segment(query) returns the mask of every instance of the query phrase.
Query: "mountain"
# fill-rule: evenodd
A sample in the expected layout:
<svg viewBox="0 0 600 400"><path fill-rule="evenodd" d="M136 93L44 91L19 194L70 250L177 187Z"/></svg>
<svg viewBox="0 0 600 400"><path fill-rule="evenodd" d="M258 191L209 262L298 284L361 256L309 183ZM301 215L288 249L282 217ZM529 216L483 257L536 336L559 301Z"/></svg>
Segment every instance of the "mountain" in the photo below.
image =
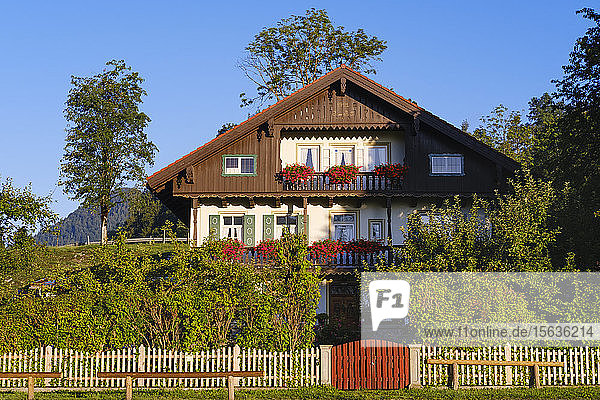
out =
<svg viewBox="0 0 600 400"><path fill-rule="evenodd" d="M38 233L35 237L36 241L40 243L45 243L49 245L63 245L76 243L81 244L87 243L89 237L89 242L100 241L100 217L98 211L79 207L49 230L52 232L58 232L59 236L49 233ZM109 233L124 225L129 215L129 204L125 201L114 206L110 211L108 217L108 229Z"/></svg>

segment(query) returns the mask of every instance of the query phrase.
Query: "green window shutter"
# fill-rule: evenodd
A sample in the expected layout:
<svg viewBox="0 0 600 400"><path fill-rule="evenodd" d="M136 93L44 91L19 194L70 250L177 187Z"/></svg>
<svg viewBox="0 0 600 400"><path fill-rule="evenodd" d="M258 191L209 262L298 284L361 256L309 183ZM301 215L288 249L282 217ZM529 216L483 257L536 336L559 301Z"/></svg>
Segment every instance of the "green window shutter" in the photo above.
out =
<svg viewBox="0 0 600 400"><path fill-rule="evenodd" d="M263 240L267 240L274 239L275 221L275 216L273 215L263 215Z"/></svg>
<svg viewBox="0 0 600 400"><path fill-rule="evenodd" d="M216 239L219 239L220 235L220 215L209 215L209 237Z"/></svg>
<svg viewBox="0 0 600 400"><path fill-rule="evenodd" d="M243 227L244 231L243 234L244 245L248 247L253 247L255 244L255 215L244 215L243 223Z"/></svg>
<svg viewBox="0 0 600 400"><path fill-rule="evenodd" d="M296 232L302 234L306 234L306 235L308 239L308 233L309 232L305 232L304 227L304 215L298 215L297 219L297 223ZM306 226L308 231L308 216L307 214Z"/></svg>

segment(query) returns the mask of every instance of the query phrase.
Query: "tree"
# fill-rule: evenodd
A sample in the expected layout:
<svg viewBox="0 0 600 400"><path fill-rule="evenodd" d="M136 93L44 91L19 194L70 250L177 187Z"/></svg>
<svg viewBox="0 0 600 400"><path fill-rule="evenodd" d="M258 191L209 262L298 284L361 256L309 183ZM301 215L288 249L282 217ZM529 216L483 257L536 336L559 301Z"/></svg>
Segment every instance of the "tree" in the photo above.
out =
<svg viewBox="0 0 600 400"><path fill-rule="evenodd" d="M219 136L224 133L228 131L238 125L238 124L232 122L223 123L220 129L218 129L216 137L217 136Z"/></svg>
<svg viewBox="0 0 600 400"><path fill-rule="evenodd" d="M15 235L23 230L32 232L40 228L47 227L56 221L57 216L50 208L51 200L50 196L42 197L36 195L32 193L30 185L23 188L14 187L11 178L6 178L6 180L0 183L0 249L14 244Z"/></svg>
<svg viewBox="0 0 600 400"><path fill-rule="evenodd" d="M564 256L572 246L577 254L578 263L586 267L600 267L600 243L597 239L600 234L600 218L596 218L595 214L600 208L600 113L600 14L589 8L585 8L577 11L594 24L578 39L570 55L569 64L563 67L564 75L562 79L553 81L556 85L556 92L551 100L548 96L532 100L533 113L540 121L533 152L535 162L532 168L539 175L553 181L557 189L568 183L571 190L564 193L554 210L556 224L564 227L559 244L563 247L560 256Z"/></svg>
<svg viewBox="0 0 600 400"><path fill-rule="evenodd" d="M64 115L68 122L65 152L61 162L61 184L65 193L75 200L82 200L84 208L99 208L101 223L101 242L107 243L107 219L110 209L125 196L123 189L128 182L142 180L145 175L144 169L146 164L153 165L156 147L148 138L144 130L151 119L138 109L146 92L141 86L143 79L122 61L113 60L105 64L110 68L92 77L72 77Z"/></svg>
<svg viewBox="0 0 600 400"><path fill-rule="evenodd" d="M516 111L509 111L506 106L501 104L494 109L490 115L481 117L482 125L473 132L472 135L483 142L524 165L530 164L530 155L529 153L532 141L532 132L528 124L524 123L520 112Z"/></svg>
<svg viewBox="0 0 600 400"><path fill-rule="evenodd" d="M129 201L129 215L124 224L123 228L129 237L148 237L162 235L165 224L169 221L175 226L176 232L179 237L187 235L187 229L183 223L162 203L156 198L154 194L147 189L140 191L136 189L131 189L131 195Z"/></svg>
<svg viewBox="0 0 600 400"><path fill-rule="evenodd" d="M257 97L247 98L245 92L240 95L243 107L258 101L259 107L268 101L281 99L296 90L312 82L324 74L343 64L347 65L355 70L367 73L376 73L372 63L381 60L380 55L387 47L386 42L374 36L369 36L361 29L348 33L343 26L334 26L325 11L312 8L303 16L294 15L280 21L273 27L263 29L246 48L247 55L237 65L257 88Z"/></svg>

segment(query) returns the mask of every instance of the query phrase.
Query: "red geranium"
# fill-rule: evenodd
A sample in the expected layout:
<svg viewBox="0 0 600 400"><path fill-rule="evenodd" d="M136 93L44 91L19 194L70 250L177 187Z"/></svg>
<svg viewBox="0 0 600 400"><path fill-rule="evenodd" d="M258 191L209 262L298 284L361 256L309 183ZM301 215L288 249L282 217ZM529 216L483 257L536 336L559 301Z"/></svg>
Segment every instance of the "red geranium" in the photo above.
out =
<svg viewBox="0 0 600 400"><path fill-rule="evenodd" d="M404 175L408 167L400 163L395 164L383 164L379 165L373 170L374 174L378 176L382 176L391 179L401 179Z"/></svg>
<svg viewBox="0 0 600 400"><path fill-rule="evenodd" d="M302 164L289 164L282 170L281 174L286 181L294 182L306 180L310 178L315 172L313 168Z"/></svg>
<svg viewBox="0 0 600 400"><path fill-rule="evenodd" d="M277 253L277 245L280 241L276 239L267 239L259 243L256 247L257 254L265 258L271 259L276 257Z"/></svg>
<svg viewBox="0 0 600 400"><path fill-rule="evenodd" d="M343 251L343 246L341 242L328 239L319 241L315 241L309 248L312 257L319 259L323 261L327 261L335 257Z"/></svg>
<svg viewBox="0 0 600 400"><path fill-rule="evenodd" d="M350 252L367 254L370 253L375 253L383 250L383 246L380 242L363 239L353 241L345 242L343 246L345 251Z"/></svg>
<svg viewBox="0 0 600 400"><path fill-rule="evenodd" d="M220 240L222 247L222 253L221 258L225 260L232 261L240 261L242 257L244 251L245 251L243 243L235 239L226 238L228 239L222 239Z"/></svg>
<svg viewBox="0 0 600 400"><path fill-rule="evenodd" d="M359 167L352 165L336 165L329 168L326 173L330 180L330 183L335 184L347 184L355 180L357 175L359 171Z"/></svg>

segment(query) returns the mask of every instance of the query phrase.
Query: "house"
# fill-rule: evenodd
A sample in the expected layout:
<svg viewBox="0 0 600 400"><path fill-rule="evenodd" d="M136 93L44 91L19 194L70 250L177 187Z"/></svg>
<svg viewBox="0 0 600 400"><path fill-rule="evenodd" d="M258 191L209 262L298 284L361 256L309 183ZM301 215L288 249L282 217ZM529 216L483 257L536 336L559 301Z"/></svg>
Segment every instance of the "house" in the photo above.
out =
<svg viewBox="0 0 600 400"><path fill-rule="evenodd" d="M147 183L160 200L190 227L190 241L197 245L210 235L237 238L250 248L265 240L279 237L285 228L306 234L309 242L329 238L347 241L355 239L388 240L388 244L399 245L404 241L399 227L406 225L408 215L442 199L454 196L491 195L498 189L502 190L518 166L516 162L477 140L419 106L343 65L150 176ZM338 277L324 280L332 283L323 287L321 311L333 312L345 306L352 289ZM350 184L333 184L325 172L332 166L351 164L361 167L357 176ZM290 182L277 175L285 166L296 163L312 166L316 172L308 181ZM403 163L409 167L402 182L382 178L372 174L375 166L387 163Z"/></svg>

